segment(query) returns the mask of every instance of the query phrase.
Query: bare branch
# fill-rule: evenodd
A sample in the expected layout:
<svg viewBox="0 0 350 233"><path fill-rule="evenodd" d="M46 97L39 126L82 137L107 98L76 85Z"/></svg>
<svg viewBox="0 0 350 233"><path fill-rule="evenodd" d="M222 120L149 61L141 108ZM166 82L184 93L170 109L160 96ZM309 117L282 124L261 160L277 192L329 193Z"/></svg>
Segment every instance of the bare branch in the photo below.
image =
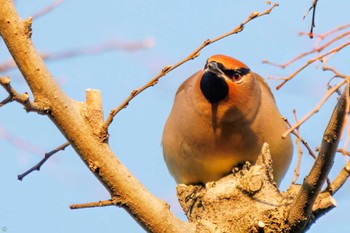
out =
<svg viewBox="0 0 350 233"><path fill-rule="evenodd" d="M0 77L0 84L8 93L9 94L7 98L0 102L0 107L1 107L13 101L16 101L20 103L25 104L29 101L29 96L27 93L21 94L19 94L15 89L14 90L10 84L11 81L9 77Z"/></svg>
<svg viewBox="0 0 350 233"><path fill-rule="evenodd" d="M323 54L316 57L307 61L306 64L305 64L297 70L288 76L289 77L284 78L283 82L276 87L277 90L281 88L284 84L293 78L303 70L311 64L315 62L316 61L320 60L328 55L335 53L341 50L350 44L350 42L347 42L336 48Z"/></svg>
<svg viewBox="0 0 350 233"><path fill-rule="evenodd" d="M313 30L315 26L315 16L316 8L318 1L319 0L314 0L311 7L310 7L308 11L304 16L304 19L312 9L312 12L313 10L312 17L311 28L309 34L309 38L311 38L312 39L314 35L313 34Z"/></svg>
<svg viewBox="0 0 350 233"><path fill-rule="evenodd" d="M268 64L279 67L283 69L295 62L307 56L308 55L315 53L319 53L323 51L324 49L328 47L334 43L347 36L350 34L350 30L346 32L341 34L337 36L323 45L322 46L313 48L313 49L306 52L304 52L295 57L289 61L283 64L279 64L273 63L267 60L263 60L262 63L267 64Z"/></svg>
<svg viewBox="0 0 350 233"><path fill-rule="evenodd" d="M70 144L71 143L67 142L65 143L53 150L45 154L42 160L37 164L30 169L23 173L17 176L18 180L22 181L24 177L31 173L32 172L36 170L39 171L42 165L53 155L62 150L65 150L66 147L70 145Z"/></svg>
<svg viewBox="0 0 350 233"><path fill-rule="evenodd" d="M347 79L343 79L342 81L335 86L328 90L324 96L314 109L304 116L300 121L295 124L285 132L282 136L284 138L285 138L294 130L299 127L314 114L318 112L322 106L333 93L335 92L342 86L347 83Z"/></svg>
<svg viewBox="0 0 350 233"><path fill-rule="evenodd" d="M313 151L309 146L306 140L305 140L301 137L299 133L300 131L299 127L294 130L291 133L296 136L296 142L298 149L298 158L296 167L294 171L294 176L292 182L292 184L295 184L299 176L300 167L301 163L302 153L303 153L300 145L300 142L305 146L308 151L310 156L314 159L316 159L317 158ZM296 122L298 122L298 119L296 115L296 111L294 108L293 112ZM288 120L289 119L284 118L285 121L290 128L292 127ZM329 178L326 179L328 186L331 184Z"/></svg>
<svg viewBox="0 0 350 233"><path fill-rule="evenodd" d="M213 43L231 35L236 34L242 31L247 23L256 18L266 15L270 13L274 7L278 6L278 3L275 3L267 10L261 13L257 12L254 12L248 16L249 17L245 20L238 26L232 30L217 37L213 39L209 39L205 40L202 44L185 58L177 63L173 65L169 65L163 68L160 73L153 78L143 86L141 88L133 90L127 98L116 108L111 111L107 119L103 125L101 129L101 134L106 136L100 137L107 139L108 135L107 131L109 126L112 122L114 117L123 109L127 107L130 101L139 94L148 88L157 84L160 78L164 76L171 71L175 69L185 63L199 56L201 50L207 46Z"/></svg>
<svg viewBox="0 0 350 233"><path fill-rule="evenodd" d="M116 50L120 51L124 50L125 51L137 51L141 49L145 49L150 48L154 46L154 40L150 38L147 38L142 41L134 41L136 42L124 41L118 40L108 41L99 45L86 47L84 48L79 48L66 51L57 53L41 53L42 58L47 61L54 60L59 60L68 58L72 58L78 56L89 55L93 55Z"/></svg>
<svg viewBox="0 0 350 233"><path fill-rule="evenodd" d="M331 182L330 188L332 192L332 194L335 194L343 185L346 182L350 175L350 160L346 165L341 171L337 177L336 177L332 183Z"/></svg>
<svg viewBox="0 0 350 233"><path fill-rule="evenodd" d="M350 27L350 24L345 24L343 25L335 27L337 28L332 29L329 31L325 33L321 34L314 34L314 36L317 36L319 41L323 40L329 36L335 33L345 29L349 27ZM307 35L307 37L309 33L303 32L299 32L298 35L303 36L303 35Z"/></svg>
<svg viewBox="0 0 350 233"><path fill-rule="evenodd" d="M298 140L300 140L300 141L305 147L308 151L310 156L314 159L316 159L317 156L315 155L313 151L308 144L309 143L300 136L300 130L298 126L294 131L290 133L294 133L292 134L295 135ZM299 120L298 120L296 115L296 111L294 108L293 113L295 116L296 122L299 122ZM290 123L286 120L287 123L289 127L292 127Z"/></svg>
<svg viewBox="0 0 350 233"><path fill-rule="evenodd" d="M87 208L98 207L115 206L122 204L118 198L111 198L113 199L106 200L95 202L86 203L80 204L74 204L70 205L70 209L76 209Z"/></svg>
<svg viewBox="0 0 350 233"><path fill-rule="evenodd" d="M299 176L300 172L301 160L303 152L301 146L301 141L302 141L299 134L300 133L300 129L299 127L292 133L297 133L294 135L299 135L297 136L296 137L296 143L298 150L298 154L297 163L294 172L294 176L292 182L292 184L295 184ZM293 113L295 120L295 122L298 122L298 119L295 108L294 110L293 108ZM288 120L286 118L286 121L289 127L291 127L291 126ZM307 143L306 144L307 146ZM309 152L310 154L310 151Z"/></svg>
<svg viewBox="0 0 350 233"><path fill-rule="evenodd" d="M335 207L336 207L336 203L332 196L333 195L340 189L347 180L350 174L350 163L349 161L343 169L342 169L340 173L330 185L328 185L326 189L319 194L315 203L313 207L313 214L315 218L316 219L317 219L325 214Z"/></svg>
<svg viewBox="0 0 350 233"><path fill-rule="evenodd" d="M291 232L298 232L298 230L305 228L308 222L315 201L325 181L332 166L336 150L338 146L343 125L344 117L347 111L346 108L346 96L350 93L344 91L337 103L323 137L319 154L308 176L305 178L301 188L292 205L287 217L287 221L293 226Z"/></svg>
<svg viewBox="0 0 350 233"><path fill-rule="evenodd" d="M45 61L54 61L72 58L80 56L93 55L114 51L130 51L128 52L137 51L143 49L147 49L153 47L155 43L154 39L150 38L147 38L141 41L129 42L131 41L114 40L108 41L98 45L94 45L80 48L72 49L61 52L41 52L40 55ZM11 59L1 64L0 65L0 72L8 71L17 67L15 62Z"/></svg>
<svg viewBox="0 0 350 233"><path fill-rule="evenodd" d="M134 176L130 172L118 158L107 143L102 143L94 128L94 124L89 124L94 116L86 103L82 103L69 98L60 88L32 43L31 37L31 19L23 21L18 15L12 0L0 0L0 34L33 94L36 104L46 107L50 110L47 115L58 128L90 170L105 187L112 197L119 197L123 203L122 207L143 227L148 231L155 232L195 232L193 224L187 223L181 220L170 211L169 207L166 203L155 196L141 184L139 180ZM98 106L92 103L92 108ZM100 131L100 125L97 131ZM103 112L101 108L99 112Z"/></svg>
<svg viewBox="0 0 350 233"><path fill-rule="evenodd" d="M313 110L306 115L298 122L287 130L282 136L284 139L289 134L295 129L299 127L314 114L318 112L322 106L333 93L338 91L341 86L348 83L350 79L350 77L341 73L334 68L332 67L327 66L326 61L325 59L322 59L323 65L322 67L324 71L332 71L335 75L335 77L339 77L344 79L339 83L333 87L329 89L321 100ZM350 101L348 101L349 96L346 96L346 101L347 105L348 105Z"/></svg>
<svg viewBox="0 0 350 233"><path fill-rule="evenodd" d="M32 111L36 112L40 114L46 114L49 110L29 101L29 97L28 93L19 94L11 85L10 83L11 81L9 77L0 77L0 84L8 93L9 94L7 98L0 102L0 107L1 107L13 101L15 101L23 105L26 111L28 112Z"/></svg>
<svg viewBox="0 0 350 233"><path fill-rule="evenodd" d="M56 8L62 3L65 1L63 0L55 0L55 1L51 3L51 4L44 8L39 11L32 16L33 19L36 19L41 17L47 14Z"/></svg>

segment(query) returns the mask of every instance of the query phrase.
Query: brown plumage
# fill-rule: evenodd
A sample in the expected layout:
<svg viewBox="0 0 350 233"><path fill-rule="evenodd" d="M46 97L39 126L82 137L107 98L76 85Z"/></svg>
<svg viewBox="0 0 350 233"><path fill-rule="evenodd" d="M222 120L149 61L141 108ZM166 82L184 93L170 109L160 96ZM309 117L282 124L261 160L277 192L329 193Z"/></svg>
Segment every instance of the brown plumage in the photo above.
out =
<svg viewBox="0 0 350 233"><path fill-rule="evenodd" d="M164 158L170 172L178 183L192 184L197 183L204 183L217 180L229 173L235 165L246 161L255 162L264 142L269 143L273 160L274 178L277 183L281 181L288 168L292 155L293 148L290 137L282 140L281 135L287 128L278 110L272 93L265 81L258 74L254 73L243 63L233 58L223 55L216 55L209 58L204 68L193 75L180 86L176 94L172 110L165 125L162 141Z"/></svg>

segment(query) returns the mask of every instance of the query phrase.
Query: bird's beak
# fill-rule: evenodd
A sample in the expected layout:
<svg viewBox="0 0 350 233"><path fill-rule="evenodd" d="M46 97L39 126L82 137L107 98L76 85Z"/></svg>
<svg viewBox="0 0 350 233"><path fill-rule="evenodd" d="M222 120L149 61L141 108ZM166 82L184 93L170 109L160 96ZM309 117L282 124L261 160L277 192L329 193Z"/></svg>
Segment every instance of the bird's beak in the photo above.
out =
<svg viewBox="0 0 350 233"><path fill-rule="evenodd" d="M218 77L228 81L228 80L232 81L218 66L216 62L209 62L206 67L205 72L210 72L214 74Z"/></svg>

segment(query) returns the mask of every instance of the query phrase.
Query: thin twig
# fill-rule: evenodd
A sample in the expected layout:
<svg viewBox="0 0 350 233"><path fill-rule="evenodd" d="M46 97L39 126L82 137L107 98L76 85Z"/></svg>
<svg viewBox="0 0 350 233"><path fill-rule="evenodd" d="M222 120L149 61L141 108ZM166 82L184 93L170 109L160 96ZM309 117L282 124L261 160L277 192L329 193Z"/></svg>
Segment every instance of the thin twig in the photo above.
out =
<svg viewBox="0 0 350 233"><path fill-rule="evenodd" d="M294 134L306 148L308 151L310 156L314 159L318 158L317 157L314 153L313 151L308 144L308 142L301 137L299 133L299 131L293 131L292 134L293 132L293 136ZM289 126L291 127L290 124Z"/></svg>
<svg viewBox="0 0 350 233"><path fill-rule="evenodd" d="M329 90L326 93L319 103L318 103L314 109L307 114L298 122L288 129L282 136L284 138L285 138L294 130L299 127L314 114L318 112L322 106L332 94L347 82L347 79L343 79L342 81L335 86L333 87Z"/></svg>
<svg viewBox="0 0 350 233"><path fill-rule="evenodd" d="M108 41L98 45L93 45L85 47L72 49L60 52L54 53L56 52L41 52L40 55L45 61L55 61L69 58L73 58L79 56L100 54L105 52L118 51L129 51L127 52L138 51L144 49L152 48L156 42L151 38L147 38L141 41L134 41L134 42L119 40L114 40ZM8 71L17 67L15 62L11 59L1 64L0 65L0 72Z"/></svg>
<svg viewBox="0 0 350 233"><path fill-rule="evenodd" d="M29 96L27 93L21 94L20 94L13 88L12 87L10 83L11 81L9 77L0 77L0 85L7 91L8 95L9 96L0 102L0 107L1 107L13 101L15 101L19 102L23 104L27 104L28 101L29 103Z"/></svg>
<svg viewBox="0 0 350 233"><path fill-rule="evenodd" d="M278 3L275 3L267 10L261 13L257 12L253 12L249 17L238 26L232 30L217 37L213 39L209 39L205 40L202 44L185 58L177 63L171 66L172 65L165 66L160 72L160 73L153 78L143 86L141 88L133 90L127 98L116 108L111 111L107 119L101 128L101 135L108 135L107 130L109 126L112 122L114 117L123 109L126 108L131 100L146 89L157 84L160 78L164 76L171 71L175 69L185 63L199 56L201 50L207 46L213 43L231 35L236 34L242 31L247 23L256 18L270 13L274 7L278 6ZM108 138L108 136L104 136L100 138Z"/></svg>
<svg viewBox="0 0 350 233"><path fill-rule="evenodd" d="M314 0L314 1L308 11L304 16L303 18L305 19L305 18L311 10L313 10L312 17L311 28L309 34L309 38L311 38L312 39L314 35L313 34L313 30L315 26L315 18L316 8L318 1L319 0Z"/></svg>
<svg viewBox="0 0 350 233"><path fill-rule="evenodd" d="M33 102L30 102L28 93L19 94L11 85L11 81L9 77L0 77L0 84L8 93L8 97L1 101L0 103L0 107L1 107L13 101L15 101L23 105L25 109L27 112L32 111L36 112L40 114L47 114L49 111L49 109Z"/></svg>
<svg viewBox="0 0 350 233"><path fill-rule="evenodd" d="M302 153L303 153L300 145L300 142L305 146L308 151L310 156L314 159L316 160L317 156L315 155L313 151L308 144L308 142L301 137L299 133L300 132L300 128L299 127L297 128L291 132L295 137L296 135L296 142L298 149L298 158L296 167L294 172L294 176L292 182L292 184L295 184L299 176L300 167L301 163ZM295 121L298 122L298 120L295 109L293 109L293 113L295 118ZM327 177L326 181L328 186L332 185L331 184L330 179ZM292 127L288 120L285 117L285 120L288 126L291 127Z"/></svg>
<svg viewBox="0 0 350 233"><path fill-rule="evenodd" d="M74 204L70 205L70 209L79 209L84 208L101 207L110 206L114 206L118 205L119 201L115 198L107 200L106 200L95 202L86 203L80 204Z"/></svg>
<svg viewBox="0 0 350 233"><path fill-rule="evenodd" d="M344 48L350 44L350 42L347 42L336 48L323 54L316 57L306 62L306 64L305 64L297 70L288 76L289 77L284 78L283 82L276 87L277 90L281 88L284 84L293 78L303 70L311 64L315 62L316 61L320 60L326 56L330 54L335 53L339 51Z"/></svg>
<svg viewBox="0 0 350 233"><path fill-rule="evenodd" d="M296 144L298 149L298 153L297 164L294 171L294 178L293 176L292 184L295 184L299 176L300 172L301 160L303 152L302 148L301 147L301 140L299 136L300 130L299 126L293 133L297 133L294 135L299 135L297 136L296 137ZM295 120L295 122L298 122L298 119L295 108L294 110L293 108L293 113ZM287 124L288 124L290 128L291 126L287 120ZM310 151L309 152L310 154Z"/></svg>
<svg viewBox="0 0 350 233"><path fill-rule="evenodd" d="M308 151L310 156L314 159L318 158L317 157L314 153L313 151L308 144L308 142L301 137L299 133L299 127L298 127L291 132L295 137L296 135L296 143L298 147L298 157L297 164L295 169L294 176L292 182L292 184L295 184L299 176L300 166L301 164L302 150L300 146L300 142L305 146ZM298 121L295 108L294 110L293 108L293 112L296 122L298 122ZM292 127L289 121L285 117L285 121L290 128ZM327 179L327 183L329 186L330 182L329 178L327 178Z"/></svg>
<svg viewBox="0 0 350 233"><path fill-rule="evenodd" d="M38 13L33 14L32 18L35 19L37 19L47 14L56 8L62 3L65 1L63 0L55 0L55 1L51 3L51 4L37 12Z"/></svg>
<svg viewBox="0 0 350 233"><path fill-rule="evenodd" d="M327 32L322 34L314 34L314 36L317 36L319 40L323 40L327 37L337 32L347 28L350 27L350 24L346 24L339 26L335 28L334 28ZM299 32L298 35L303 36L303 35L307 35L307 37L309 33L303 32Z"/></svg>
<svg viewBox="0 0 350 233"><path fill-rule="evenodd" d="M67 142L65 143L53 150L45 154L42 160L37 164L27 171L22 174L18 175L18 180L22 181L24 177L31 173L32 172L36 170L39 171L42 165L53 155L62 150L65 150L66 147L70 145L70 144L71 143Z"/></svg>
<svg viewBox="0 0 350 233"><path fill-rule="evenodd" d="M350 31L347 31L337 36L323 45L322 46L313 48L313 49L306 52L304 52L295 57L289 61L283 64L279 64L271 62L267 60L263 60L262 63L271 65L279 67L283 69L295 62L307 56L308 55L315 53L319 53L323 51L324 49L328 47L332 44L338 41L346 36L350 34ZM283 77L282 79L284 80Z"/></svg>
<svg viewBox="0 0 350 233"><path fill-rule="evenodd" d="M41 53L42 58L47 61L54 60L59 60L68 58L72 58L78 56L99 54L104 52L108 52L116 50L123 51L121 50L128 51L137 51L141 49L147 49L153 47L155 42L152 38L147 38L141 41L129 42L118 40L108 41L99 45L82 48L73 49L62 52L56 53Z"/></svg>

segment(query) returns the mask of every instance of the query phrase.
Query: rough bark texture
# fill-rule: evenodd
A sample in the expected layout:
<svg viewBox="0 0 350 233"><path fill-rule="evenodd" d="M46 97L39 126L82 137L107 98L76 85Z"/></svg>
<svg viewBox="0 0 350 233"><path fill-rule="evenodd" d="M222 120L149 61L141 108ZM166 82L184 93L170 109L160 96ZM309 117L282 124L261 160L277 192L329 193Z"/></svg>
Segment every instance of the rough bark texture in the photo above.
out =
<svg viewBox="0 0 350 233"><path fill-rule="evenodd" d="M189 223L181 221L171 213L167 204L150 193L128 170L119 160L104 139L100 137L103 123L102 101L99 91L88 89L86 102L82 103L71 99L62 91L52 76L34 47L31 40L31 19L25 20L20 19L15 10L12 0L0 0L0 33L16 63L33 93L34 103L28 104L28 108L35 108L35 111L48 116L70 143L74 149L90 170L106 188L117 205L122 207L129 212L142 227L151 232L302 232L310 223L313 214L321 215L326 210L336 205L330 194L326 192L318 195L320 188L332 164L336 145L339 139L339 120L331 121L330 127L338 131L326 134L324 142L329 144L325 144L313 170L318 170L310 175L310 182L304 183L302 187L292 186L286 193L281 193L274 184L272 174L271 158L266 143L257 162L254 166L244 165L242 169L235 169L235 173L228 176L216 182L209 183L205 186L189 186L179 185L177 189L180 202L189 219ZM315 174L319 177L313 178Z"/></svg>
<svg viewBox="0 0 350 233"><path fill-rule="evenodd" d="M119 160L113 152L108 144L102 141L99 137L103 118L103 114L101 106L101 98L98 92L94 91L89 91L87 95L87 102L83 103L70 99L60 88L45 65L32 43L31 38L31 19L23 20L19 17L16 11L12 0L0 0L0 34L9 50L23 76L28 84L34 96L34 101L33 106L36 106L38 111L49 117L70 143L76 152L95 176L96 176L109 192L114 200L134 217L137 222L148 231L159 232L171 231L176 232L187 232L192 229L190 225L180 220L171 213L167 204L150 193L128 170Z"/></svg>
<svg viewBox="0 0 350 233"><path fill-rule="evenodd" d="M189 221L196 225L197 232L236 232L240 233L255 232L296 232L291 230L292 226L287 220L287 216L300 189L300 185L293 185L285 192L280 192L273 181L271 156L267 144L265 144L259 157L257 163L253 166L246 164L239 170L227 176L216 182L207 183L206 187L199 185L178 185L177 190L180 203L183 209L187 214ZM315 213L326 206L330 208L336 204L331 196L322 194L316 201L313 210Z"/></svg>

